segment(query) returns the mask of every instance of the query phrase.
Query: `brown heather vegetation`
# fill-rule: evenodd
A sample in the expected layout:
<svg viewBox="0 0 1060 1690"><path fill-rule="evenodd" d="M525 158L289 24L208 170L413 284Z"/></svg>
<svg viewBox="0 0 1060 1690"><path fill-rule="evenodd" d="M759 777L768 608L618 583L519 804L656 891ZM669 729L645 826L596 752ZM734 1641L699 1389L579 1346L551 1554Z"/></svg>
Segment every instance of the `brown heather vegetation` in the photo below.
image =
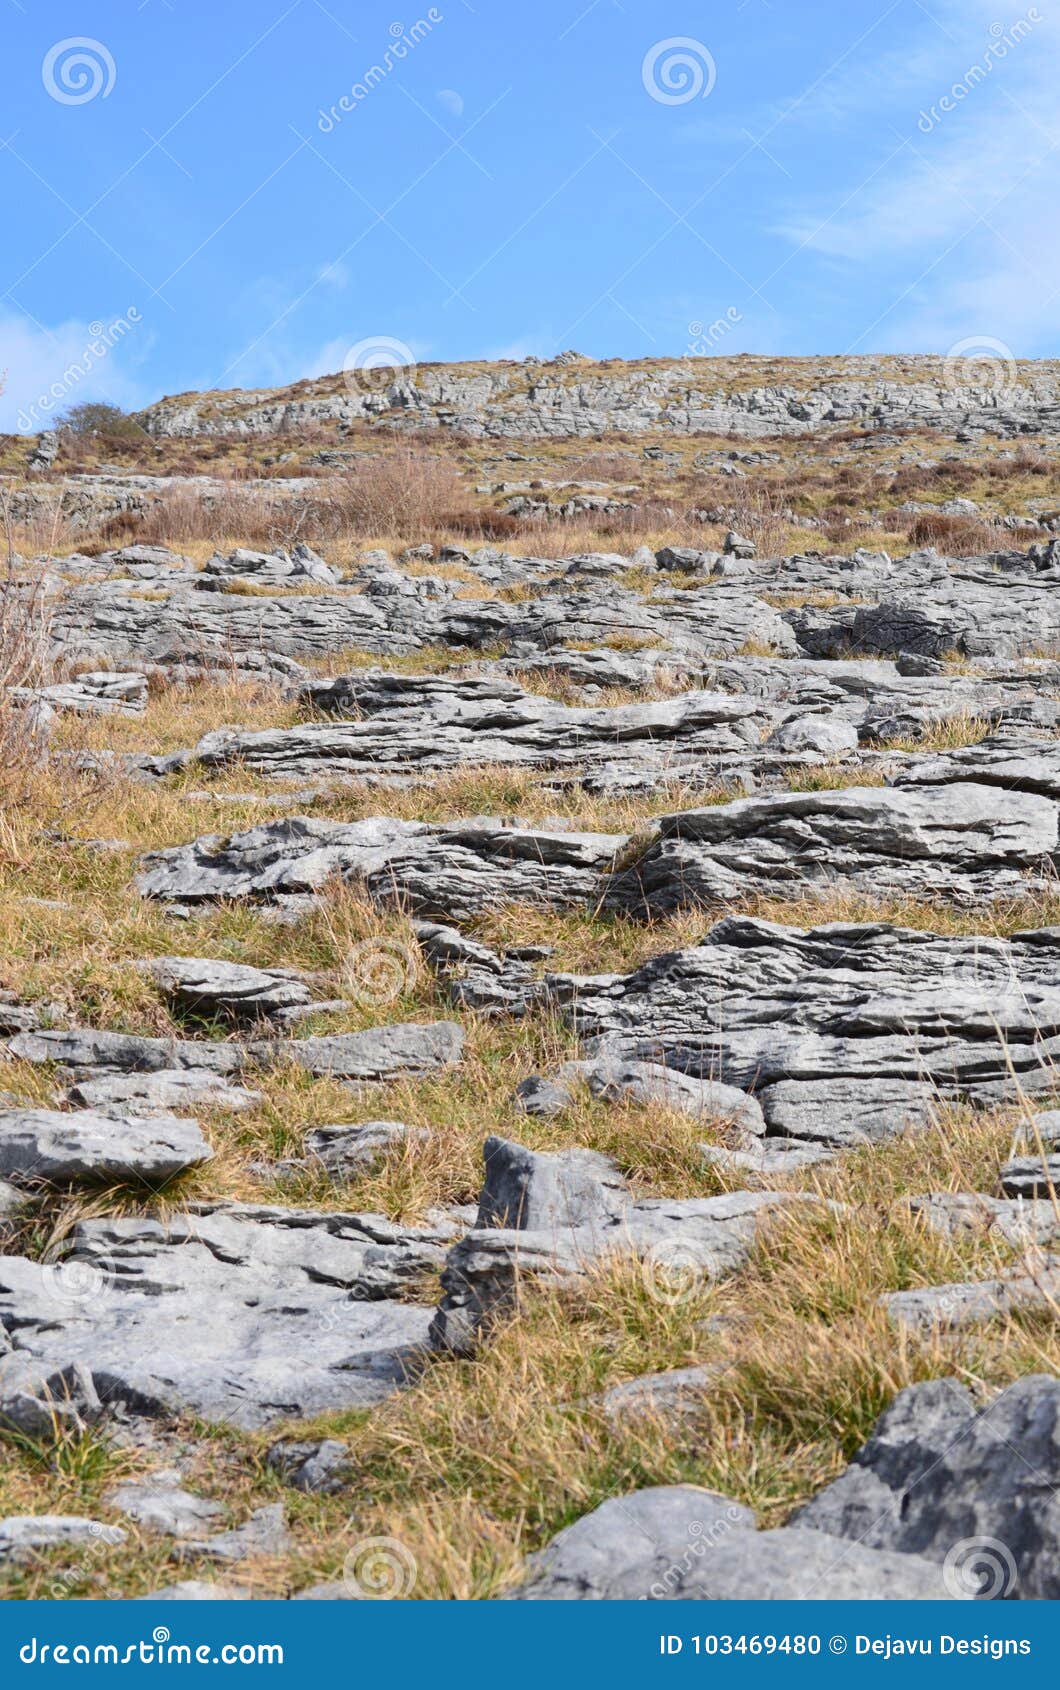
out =
<svg viewBox="0 0 1060 1690"><path fill-rule="evenodd" d="M363 423L346 431L315 422L290 440L237 435L167 440L124 432L118 437L66 432L55 468L34 479L37 490L55 489L62 474L108 470L213 478L221 487L172 487L151 504L145 518L125 512L96 527L77 526L46 512L16 529L16 546L24 552L100 549L136 538L171 544L289 545L301 540L350 552L367 544L484 543L555 554L673 544L719 547L729 525L755 540L761 555L784 555L805 549L849 551L859 545L898 552L934 543L962 555L1043 537L1037 527L1014 533L990 522L933 511L909 514L901 505L970 496L998 513L1023 515L1030 501L1060 503L1060 477L1048 448L1031 440L1002 455L989 446L955 454L952 444L924 431L908 431L900 448L877 446L871 434L851 430L766 443L774 462L752 465L733 478L705 465L755 445L737 437L612 436L595 440L522 441L513 459L494 443L440 430L403 430L397 439ZM507 515L508 494L477 493L475 488L519 481L558 506L574 489L547 488L546 483L611 483L632 509L567 518ZM0 469L25 466L26 443L0 439ZM662 448L664 459L644 457L653 444ZM894 466L895 455L921 461ZM282 486L300 479L312 486Z"/></svg>

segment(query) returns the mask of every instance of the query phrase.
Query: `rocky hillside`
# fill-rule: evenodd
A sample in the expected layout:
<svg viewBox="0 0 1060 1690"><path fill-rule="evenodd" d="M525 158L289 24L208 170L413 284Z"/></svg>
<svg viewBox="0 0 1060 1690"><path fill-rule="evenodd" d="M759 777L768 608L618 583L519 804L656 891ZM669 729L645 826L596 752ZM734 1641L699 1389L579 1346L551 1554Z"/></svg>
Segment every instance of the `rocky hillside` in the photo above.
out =
<svg viewBox="0 0 1060 1690"><path fill-rule="evenodd" d="M1060 1597L1060 1204L1060 471L1052 438L1052 369L1020 367L1016 389L971 402L919 359L777 367L713 360L701 393L686 365L425 368L360 399L343 382L162 402L145 441L7 443L1 466L10 571L2 603L0 934L0 1557L7 1595L459 1599Z"/></svg>
<svg viewBox="0 0 1060 1690"><path fill-rule="evenodd" d="M397 369L362 368L281 389L188 394L165 399L142 414L143 426L156 437L293 435L307 425L371 422L397 428L450 429L472 437L503 438L590 436L620 433L713 434L760 438L808 435L822 425L866 427L885 431L913 427L1055 434L1060 428L1060 364L958 354L950 357L860 357L783 360L744 356L597 362L569 352L554 360L420 366Z"/></svg>

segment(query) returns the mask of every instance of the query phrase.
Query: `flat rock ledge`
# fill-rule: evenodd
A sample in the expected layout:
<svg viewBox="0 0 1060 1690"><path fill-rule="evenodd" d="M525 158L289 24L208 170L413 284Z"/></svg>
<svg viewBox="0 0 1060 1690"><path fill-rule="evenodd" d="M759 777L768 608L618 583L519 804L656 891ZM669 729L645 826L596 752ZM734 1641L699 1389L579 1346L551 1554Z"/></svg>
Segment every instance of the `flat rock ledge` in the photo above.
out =
<svg viewBox="0 0 1060 1690"><path fill-rule="evenodd" d="M529 1559L527 1580L508 1597L521 1600L755 1600L946 1599L949 1595L940 1569L924 1559L839 1543L824 1534L792 1527L758 1533L751 1511L717 1494L690 1486L656 1487L609 1500L559 1533L545 1549Z"/></svg>
<svg viewBox="0 0 1060 1690"><path fill-rule="evenodd" d="M393 1023L355 1032L297 1038L270 1037L243 1043L225 1040L186 1041L85 1029L19 1034L7 1043L10 1055L33 1064L51 1063L77 1083L79 1093L113 1101L117 1096L153 1095L163 1076L162 1095L181 1092L180 1074L203 1086L203 1101L242 1108L255 1094L227 1085L228 1080L256 1067L290 1063L315 1076L327 1075L359 1086L430 1074L461 1061L464 1030L455 1022L430 1023ZM206 1074L224 1082L218 1091L200 1077ZM109 1084L115 1077L123 1083L116 1088Z"/></svg>
<svg viewBox="0 0 1060 1690"><path fill-rule="evenodd" d="M627 842L625 836L561 831L507 825L492 816L439 826L379 817L351 824L293 816L227 838L212 834L144 857L135 882L142 896L188 904L243 898L263 902L320 891L333 876L345 880L383 907L399 906L421 916L462 921L505 903L522 902L552 908L577 907L595 898Z"/></svg>
<svg viewBox="0 0 1060 1690"><path fill-rule="evenodd" d="M689 905L716 906L756 896L814 896L842 889L878 897L943 898L963 904L1044 890L1056 878L1057 810L1050 798L969 781L926 788L857 788L750 798L662 817L659 837L636 865L613 879L608 895L610 905L652 918Z"/></svg>
<svg viewBox="0 0 1060 1690"><path fill-rule="evenodd" d="M770 1134L843 1144L864 1142L927 1123L934 1101L956 1098L987 1106L1017 1094L1052 1095L1060 1047L1060 930L1032 929L1005 940L982 936L946 937L885 923L831 924L804 930L746 917L728 917L713 927L700 945L657 956L629 974L549 977L549 990L573 1022L593 1059L652 1062L755 1093Z"/></svg>
<svg viewBox="0 0 1060 1690"><path fill-rule="evenodd" d="M214 1153L203 1137L197 1120L163 1115L117 1117L86 1110L66 1112L47 1110L0 1110L0 1176L30 1186L148 1185L156 1188L211 1159Z"/></svg>
<svg viewBox="0 0 1060 1690"><path fill-rule="evenodd" d="M404 1383L426 1343L433 1310L414 1298L418 1283L441 1266L456 1227L400 1228L379 1216L320 1213L242 1204L199 1205L167 1222L131 1217L81 1222L74 1230L71 1250L60 1262L45 1265L19 1256L0 1257L0 1321L21 1358L54 1376L76 1368L87 1372L103 1411L121 1404L130 1413L168 1416L188 1413L251 1430L288 1418L374 1404Z"/></svg>
<svg viewBox="0 0 1060 1690"><path fill-rule="evenodd" d="M438 826L379 816L348 824L293 815L227 838L211 834L143 857L135 881L142 896L186 906L228 898L275 902L317 893L336 875L382 907L400 906L415 916L459 924L505 904L522 903L549 909L584 909L599 904L647 920L687 907L715 908L760 896L818 898L838 891L968 906L1051 891L1060 863L1060 815L1054 795L976 779L973 766L964 780L752 796L662 816L647 844L624 835L552 830L481 816ZM184 994L175 959L154 969L165 989L235 1009L240 1003L299 1002L292 979L220 965L189 972L190 994Z"/></svg>

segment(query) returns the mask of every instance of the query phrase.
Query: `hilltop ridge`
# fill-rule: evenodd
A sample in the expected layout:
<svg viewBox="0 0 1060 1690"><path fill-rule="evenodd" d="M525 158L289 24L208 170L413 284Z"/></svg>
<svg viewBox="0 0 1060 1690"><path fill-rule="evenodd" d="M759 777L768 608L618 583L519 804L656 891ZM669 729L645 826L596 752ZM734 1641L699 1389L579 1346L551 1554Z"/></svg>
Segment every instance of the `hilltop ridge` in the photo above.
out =
<svg viewBox="0 0 1060 1690"><path fill-rule="evenodd" d="M288 435L309 424L348 426L365 421L390 428L445 429L480 437L589 436L610 433L734 434L747 437L800 436L830 424L889 430L920 426L945 431L990 429L1004 435L1060 431L1060 362L1018 361L984 341L944 356L922 355L816 357L706 356L598 361L570 351L550 360L372 365L353 347L346 370L281 387L180 394L163 398L140 413L144 428L155 437Z"/></svg>

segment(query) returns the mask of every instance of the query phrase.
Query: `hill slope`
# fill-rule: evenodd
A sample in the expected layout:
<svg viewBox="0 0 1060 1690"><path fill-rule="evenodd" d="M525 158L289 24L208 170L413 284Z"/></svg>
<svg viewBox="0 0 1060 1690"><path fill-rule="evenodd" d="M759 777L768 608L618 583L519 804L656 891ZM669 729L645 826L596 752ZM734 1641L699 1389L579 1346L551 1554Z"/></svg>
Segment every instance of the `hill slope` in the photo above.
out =
<svg viewBox="0 0 1060 1690"><path fill-rule="evenodd" d="M286 435L310 423L349 425L367 420L393 427L449 429L479 437L590 436L612 432L648 432L734 434L750 437L798 436L828 424L876 428L994 428L1007 435L1060 430L1060 366L1055 362L1024 362L973 352L947 357L733 358L701 357L599 362L568 352L551 361L411 365L390 369L359 367L280 388L177 395L163 399L142 413L143 426L155 436Z"/></svg>

